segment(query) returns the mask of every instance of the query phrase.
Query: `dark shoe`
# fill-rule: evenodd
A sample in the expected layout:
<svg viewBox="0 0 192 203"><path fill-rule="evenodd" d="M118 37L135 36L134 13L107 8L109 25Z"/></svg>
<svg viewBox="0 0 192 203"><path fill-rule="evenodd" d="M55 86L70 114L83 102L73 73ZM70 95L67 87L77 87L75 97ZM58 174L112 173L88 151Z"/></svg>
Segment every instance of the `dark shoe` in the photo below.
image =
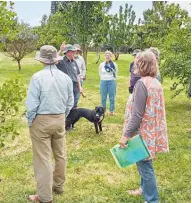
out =
<svg viewBox="0 0 192 203"><path fill-rule="evenodd" d="M56 194L62 194L64 192L63 189L55 188L53 188L53 192Z"/></svg>

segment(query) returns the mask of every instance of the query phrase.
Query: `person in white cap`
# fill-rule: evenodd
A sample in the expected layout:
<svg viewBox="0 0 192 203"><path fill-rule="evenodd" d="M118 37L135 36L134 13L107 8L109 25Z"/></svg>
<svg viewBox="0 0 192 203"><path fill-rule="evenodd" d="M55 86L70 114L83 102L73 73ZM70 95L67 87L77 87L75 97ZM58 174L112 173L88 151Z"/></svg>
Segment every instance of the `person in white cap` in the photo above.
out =
<svg viewBox="0 0 192 203"><path fill-rule="evenodd" d="M86 75L86 67L84 58L79 54L82 52L81 48L79 44L74 44L73 47L75 47L77 50L75 54L75 58L74 59L76 62L79 68L80 72L80 78L81 84L82 86L84 79L85 81Z"/></svg>
<svg viewBox="0 0 192 203"><path fill-rule="evenodd" d="M72 108L74 103L73 90L73 85L69 76L58 70L55 64L59 59L57 55L57 50L53 46L45 45L40 48L40 53L37 53L35 59L43 63L44 69L34 74L31 79L28 91L26 104L27 106L27 111L26 115L28 122L33 151L33 162L35 177L37 184L37 195L29 195L29 200L44 203L52 203L53 201L52 190L59 194L63 192L63 187L65 180L66 163L65 130L65 118L69 113ZM53 173L52 162L52 151L55 159L55 168Z"/></svg>

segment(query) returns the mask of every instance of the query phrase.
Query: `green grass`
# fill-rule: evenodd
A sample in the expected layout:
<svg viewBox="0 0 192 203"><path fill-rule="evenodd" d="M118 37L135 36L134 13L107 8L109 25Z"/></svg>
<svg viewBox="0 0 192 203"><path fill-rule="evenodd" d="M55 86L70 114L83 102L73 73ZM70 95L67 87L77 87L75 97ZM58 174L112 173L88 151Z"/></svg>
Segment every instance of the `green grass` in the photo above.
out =
<svg viewBox="0 0 192 203"><path fill-rule="evenodd" d="M106 117L103 123L103 132L100 136L96 136L93 125L83 118L76 125L76 129L67 134L67 152L68 156L67 177L64 194L59 196L54 195L54 202L59 203L122 203L140 203L144 202L142 197L131 197L126 194L127 189L137 188L139 185L139 177L135 165L125 169L119 169L116 165L110 153L109 149L114 145L118 143L122 133L122 128L125 106L128 96L128 69L132 56L122 54L117 62L119 69L116 103L116 116L112 117ZM158 155L154 163L159 189L160 199L161 203L186 203L190 202L190 185L191 181L190 170L190 146L191 142L190 135L190 100L182 94L175 98L171 99L170 87L172 83L171 79L166 78L163 84L166 103L166 108L170 153ZM34 178L32 163L32 158L31 143L26 122L21 124L21 134L12 142L0 151L0 177L2 181L0 184L0 203L26 203L28 195L36 192L36 184ZM28 83L32 74L42 68L41 64L32 59L32 55L25 58L22 63L22 71L17 71L17 63L0 54L0 83L15 75L20 75ZM84 89L88 98L80 98L79 106L93 109L94 105L90 100L94 101L96 104L100 104L99 86L98 65L95 64L96 58L96 53L89 53L88 58L88 64L87 79L84 84Z"/></svg>

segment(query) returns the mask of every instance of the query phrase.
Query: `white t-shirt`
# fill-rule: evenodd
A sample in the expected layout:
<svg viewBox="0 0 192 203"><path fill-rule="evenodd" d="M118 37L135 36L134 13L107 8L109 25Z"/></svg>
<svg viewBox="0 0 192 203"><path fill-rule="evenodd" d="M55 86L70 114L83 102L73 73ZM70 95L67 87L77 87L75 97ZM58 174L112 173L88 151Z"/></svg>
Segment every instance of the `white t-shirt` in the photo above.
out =
<svg viewBox="0 0 192 203"><path fill-rule="evenodd" d="M113 63L115 67L115 73L116 77L114 77L114 75L112 71L108 72L105 70L105 66L106 62L102 62L99 66L99 71L100 79L103 80L116 80L118 72L118 68L116 63L113 62Z"/></svg>

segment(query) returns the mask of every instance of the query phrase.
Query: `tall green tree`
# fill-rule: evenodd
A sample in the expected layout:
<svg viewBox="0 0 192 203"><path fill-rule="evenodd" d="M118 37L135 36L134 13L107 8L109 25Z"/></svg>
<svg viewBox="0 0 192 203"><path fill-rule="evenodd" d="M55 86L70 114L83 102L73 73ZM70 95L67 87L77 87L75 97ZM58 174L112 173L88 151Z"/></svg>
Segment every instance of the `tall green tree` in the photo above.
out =
<svg viewBox="0 0 192 203"><path fill-rule="evenodd" d="M87 54L89 45L94 42L94 43L99 44L103 41L105 35L104 34L105 30L102 27L106 20L105 16L111 6L111 2L83 1L71 2L52 2L51 14L46 25L43 24L39 27L35 28L36 32L39 36L38 47L43 44L51 44L58 48L59 48L61 43L64 41L72 44L77 43L81 45L85 62L87 62Z"/></svg>
<svg viewBox="0 0 192 203"><path fill-rule="evenodd" d="M67 33L71 40L82 45L83 55L85 59L85 62L87 62L87 57L88 47L93 40L99 44L103 40L102 36L104 32L102 29L105 19L105 15L108 11L111 6L111 2L89 1L79 1L77 2L73 2L73 6L72 6L67 18L70 20L65 21L70 25L66 28L68 28Z"/></svg>
<svg viewBox="0 0 192 203"><path fill-rule="evenodd" d="M135 12L132 8L132 5L125 4L125 8L124 9L121 5L119 8L119 14L111 15L109 23L109 29L107 41L107 44L113 48L113 52L115 55L115 59L118 60L120 49L121 47L125 45L127 46L131 46L132 42L132 40L131 40L133 35L132 30L133 26L136 16Z"/></svg>
<svg viewBox="0 0 192 203"><path fill-rule="evenodd" d="M158 47L161 51L161 57L164 61L161 68L162 75L167 75L175 80L171 88L174 92L174 96L178 95L182 91L188 92L190 82L190 78L191 50L190 51L191 43L191 34L190 30L191 24L191 19L187 11L181 8L179 4L170 3L164 2L153 2L152 8L144 12L144 19L143 23L140 27L143 34L143 41L142 45L146 48L152 46Z"/></svg>
<svg viewBox="0 0 192 203"><path fill-rule="evenodd" d="M165 61L163 64L162 69L162 73L167 76L170 76L173 81L173 83L171 89L174 92L173 97L177 96L180 92L185 91L186 95L190 96L191 76L191 19L186 11L182 10L182 14L178 18L174 18L172 21L172 25L169 31L164 40L163 59L164 57Z"/></svg>

